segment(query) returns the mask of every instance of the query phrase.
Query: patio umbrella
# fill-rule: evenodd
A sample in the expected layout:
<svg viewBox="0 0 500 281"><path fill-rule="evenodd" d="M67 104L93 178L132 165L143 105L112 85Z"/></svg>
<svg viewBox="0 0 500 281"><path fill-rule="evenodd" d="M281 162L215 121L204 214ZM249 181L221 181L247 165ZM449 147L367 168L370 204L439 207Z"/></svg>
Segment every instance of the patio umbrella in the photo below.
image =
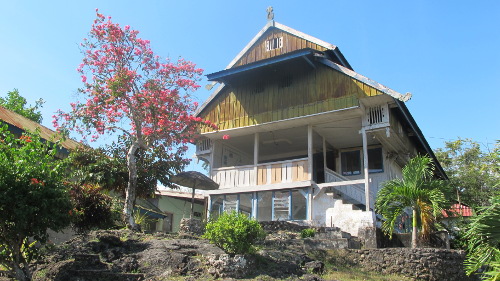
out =
<svg viewBox="0 0 500 281"><path fill-rule="evenodd" d="M194 201L195 189L208 190L214 190L219 188L219 185L211 179L203 174L199 172L193 171L185 171L187 172L182 172L172 177L171 180L175 184L187 187L192 188L191 212L190 217L194 216L193 215Z"/></svg>

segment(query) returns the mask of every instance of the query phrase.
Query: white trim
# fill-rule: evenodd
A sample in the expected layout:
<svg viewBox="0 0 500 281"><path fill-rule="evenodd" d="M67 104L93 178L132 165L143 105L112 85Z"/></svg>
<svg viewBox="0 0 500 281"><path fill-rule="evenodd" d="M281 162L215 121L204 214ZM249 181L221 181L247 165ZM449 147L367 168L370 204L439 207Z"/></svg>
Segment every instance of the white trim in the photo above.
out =
<svg viewBox="0 0 500 281"><path fill-rule="evenodd" d="M313 43L332 50L337 48L336 46L332 44L319 39L294 29L284 25L277 22L275 22L275 27L289 33L298 37L312 42Z"/></svg>
<svg viewBox="0 0 500 281"><path fill-rule="evenodd" d="M253 38L237 55L226 67L225 69L228 69L234 66L238 60L242 58L245 53L253 46L268 29L274 26L275 21L268 21L267 23Z"/></svg>
<svg viewBox="0 0 500 281"><path fill-rule="evenodd" d="M205 102L203 102L199 108L195 111L194 116L198 116L205 107L214 99L225 86L224 82L223 84L222 82L217 89L209 96Z"/></svg>
<svg viewBox="0 0 500 281"><path fill-rule="evenodd" d="M299 182L279 183L277 184L263 185L244 187L239 187L222 189L206 192L207 195L230 194L244 193L253 192L270 191L274 190L289 189L305 187L310 187L313 183L312 181L301 181Z"/></svg>
<svg viewBox="0 0 500 281"><path fill-rule="evenodd" d="M318 57L320 62L331 68L347 75L354 79L358 80L358 81L374 88L390 96L403 102L405 102L412 98L412 94L410 93L402 94L391 89L373 80L358 73L347 68L337 64L327 59L321 55L315 54L316 57Z"/></svg>
<svg viewBox="0 0 500 281"><path fill-rule="evenodd" d="M364 184L365 182L365 180L363 179L360 179L356 180L343 181L335 182L331 182L319 184L316 185L320 190L327 187L332 187L349 185ZM362 203L361 201L360 203Z"/></svg>
<svg viewBox="0 0 500 281"><path fill-rule="evenodd" d="M274 21L269 21L254 37L227 66L225 69L229 69L233 67L245 54L249 50L250 50L266 31L272 27L274 27L303 39L310 41L313 43L332 50L337 48L335 45L331 44L309 35Z"/></svg>

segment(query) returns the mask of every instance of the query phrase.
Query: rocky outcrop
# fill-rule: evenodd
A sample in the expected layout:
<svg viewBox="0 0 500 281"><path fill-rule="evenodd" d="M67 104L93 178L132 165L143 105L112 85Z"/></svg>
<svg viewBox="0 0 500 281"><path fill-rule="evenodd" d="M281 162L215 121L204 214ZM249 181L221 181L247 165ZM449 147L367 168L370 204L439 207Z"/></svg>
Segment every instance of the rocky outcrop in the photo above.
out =
<svg viewBox="0 0 500 281"><path fill-rule="evenodd" d="M465 275L463 264L465 257L465 251L428 248L419 248L415 249L407 248L386 248L384 249L350 250L346 250L355 265L359 265L368 270L373 271L390 274L398 274L419 280L427 280L431 281L438 280L449 280L453 281L466 280L476 280L475 277L469 277Z"/></svg>
<svg viewBox="0 0 500 281"><path fill-rule="evenodd" d="M298 278L306 273L322 272L322 264L306 256L303 251L303 245L299 242L297 247L288 247L284 245L277 247L263 247L256 255L229 255L207 241L196 238L186 239L180 239L181 236L164 234L150 235L137 234L126 230L118 231L98 231L74 239L60 246L42 260L37 262L34 274L34 280L80 281L95 280L129 281L134 280L170 280L178 277L208 280L219 278L238 278L261 275L266 275L269 281L273 278ZM321 280L318 276L308 274L308 280Z"/></svg>

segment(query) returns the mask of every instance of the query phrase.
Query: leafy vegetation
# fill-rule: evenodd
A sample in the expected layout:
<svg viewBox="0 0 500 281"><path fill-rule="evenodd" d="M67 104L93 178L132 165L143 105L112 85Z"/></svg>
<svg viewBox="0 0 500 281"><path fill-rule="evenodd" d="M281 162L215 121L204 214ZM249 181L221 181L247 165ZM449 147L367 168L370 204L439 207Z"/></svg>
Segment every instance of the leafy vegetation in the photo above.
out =
<svg viewBox="0 0 500 281"><path fill-rule="evenodd" d="M447 187L446 183L440 180L433 179L433 171L434 167L430 158L425 156L417 156L409 161L402 171L403 176L402 179L394 179L383 183L382 188L379 192L375 204L376 212L382 215L385 219L382 225L382 231L392 237L394 226L398 218L402 215L406 208L412 209L412 224L413 228L412 241L412 248L417 247L417 236L419 221L422 235L429 235L436 218L447 205L448 201L445 196L445 191Z"/></svg>
<svg viewBox="0 0 500 281"><path fill-rule="evenodd" d="M467 240L467 258L466 262L467 274L472 274L482 267L485 268L484 276L486 280L492 280L490 281L500 280L500 196L496 196L491 201L491 205L478 210L479 215L472 218L470 226L465 235L465 239Z"/></svg>
<svg viewBox="0 0 500 281"><path fill-rule="evenodd" d="M309 228L305 229L303 229L300 234L301 238L309 238L314 237L316 233L315 229Z"/></svg>
<svg viewBox="0 0 500 281"><path fill-rule="evenodd" d="M492 148L487 147L482 150L480 144L470 139L459 139L455 141L446 142L445 147L435 150L436 156L449 177L450 181L450 185L456 188L457 197L457 201L465 204L473 208L490 205L489 199L496 195L500 194L500 141Z"/></svg>
<svg viewBox="0 0 500 281"><path fill-rule="evenodd" d="M78 70L82 77L83 89L79 90L83 100L71 104L72 109L70 113L59 112L54 124L60 131L72 130L81 134L83 138L89 136L94 140L105 134L121 137L126 145L123 160L126 164L128 176L125 191L126 196L123 213L124 221L129 228L134 230L139 229L132 215L135 202L139 176L138 153L156 160L157 163L179 170L190 162L185 157L188 143L194 143L197 125L212 125L193 115L198 104L191 101L190 92L198 88L197 82L202 72L191 62L181 59L174 63L169 60L161 60L151 49L149 40L145 40L138 37L139 32L127 26L122 27L96 11L96 18L88 36L81 45L84 58ZM156 185L156 178L151 178Z"/></svg>
<svg viewBox="0 0 500 281"><path fill-rule="evenodd" d="M71 205L65 184L63 180L65 175L66 168L63 161L58 161L54 159L57 149L57 144L52 144L41 140L37 134L25 133L18 139L8 131L6 126L0 128L0 263L14 274L18 280L29 280L31 276L28 264L36 254L37 248L33 246L33 241L44 243L47 239L47 229L58 231L69 225L70 221L69 214Z"/></svg>
<svg viewBox="0 0 500 281"><path fill-rule="evenodd" d="M226 252L232 254L241 254L252 253L255 249L253 245L257 240L265 238L265 233L259 223L255 220L249 218L245 215L237 212L232 212L228 213L224 213L215 221L208 222L203 237L207 239L212 243L224 250Z"/></svg>
<svg viewBox="0 0 500 281"><path fill-rule="evenodd" d="M0 106L2 106L29 119L38 123L41 123L42 119L42 115L39 110L42 106L44 102L42 99L35 101L35 106L26 106L27 102L25 98L20 95L18 89L13 89L15 90L7 92L7 97L4 98L0 97Z"/></svg>
<svg viewBox="0 0 500 281"><path fill-rule="evenodd" d="M114 224L114 220L115 216L113 214L111 197L102 193L101 189L98 185L86 184L81 185L79 184L71 184L70 194L73 208L70 212L72 226L78 233L84 233L94 229L106 229L112 227Z"/></svg>

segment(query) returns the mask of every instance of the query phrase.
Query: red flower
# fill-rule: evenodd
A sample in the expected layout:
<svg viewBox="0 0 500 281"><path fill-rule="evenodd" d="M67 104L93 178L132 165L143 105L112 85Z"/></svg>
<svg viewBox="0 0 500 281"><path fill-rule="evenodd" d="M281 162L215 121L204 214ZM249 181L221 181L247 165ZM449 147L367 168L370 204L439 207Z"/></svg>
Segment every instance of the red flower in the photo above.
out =
<svg viewBox="0 0 500 281"><path fill-rule="evenodd" d="M40 183L40 181L38 179L34 178L32 178L30 182L31 184L35 185Z"/></svg>
<svg viewBox="0 0 500 281"><path fill-rule="evenodd" d="M230 136L226 134L227 135L223 135L222 139L226 140L230 139Z"/></svg>
<svg viewBox="0 0 500 281"><path fill-rule="evenodd" d="M26 136L24 135L19 138L22 140L23 140L28 143L33 141L31 140L30 136Z"/></svg>

